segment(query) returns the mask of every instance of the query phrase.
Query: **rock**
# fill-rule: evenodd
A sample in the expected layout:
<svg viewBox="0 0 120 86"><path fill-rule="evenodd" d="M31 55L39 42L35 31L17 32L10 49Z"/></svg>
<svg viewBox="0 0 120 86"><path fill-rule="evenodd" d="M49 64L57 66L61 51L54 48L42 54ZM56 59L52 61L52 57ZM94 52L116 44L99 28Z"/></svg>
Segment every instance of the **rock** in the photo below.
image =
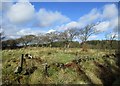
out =
<svg viewBox="0 0 120 86"><path fill-rule="evenodd" d="M15 70L14 72L15 74L20 73L21 73L22 69L22 68L18 66Z"/></svg>
<svg viewBox="0 0 120 86"><path fill-rule="evenodd" d="M59 66L61 68L65 68L64 63L60 63Z"/></svg>
<svg viewBox="0 0 120 86"><path fill-rule="evenodd" d="M32 59L34 57L30 54L25 54L25 58L30 59Z"/></svg>
<svg viewBox="0 0 120 86"><path fill-rule="evenodd" d="M55 65L57 67L61 66L60 65L60 64L56 62L57 63L53 63L53 65Z"/></svg>

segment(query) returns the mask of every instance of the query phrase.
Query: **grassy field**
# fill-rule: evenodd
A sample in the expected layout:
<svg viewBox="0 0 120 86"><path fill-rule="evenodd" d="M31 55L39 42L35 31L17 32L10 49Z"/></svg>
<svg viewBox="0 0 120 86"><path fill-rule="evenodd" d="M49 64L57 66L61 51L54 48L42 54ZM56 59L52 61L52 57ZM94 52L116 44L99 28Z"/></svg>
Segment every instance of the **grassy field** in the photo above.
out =
<svg viewBox="0 0 120 86"><path fill-rule="evenodd" d="M2 53L2 83L5 84L86 84L90 85L88 84L94 85L92 84L110 85L108 86L118 83L120 84L119 78L120 74L119 75L120 70L118 66L116 65L116 61L117 59L113 56L104 56L112 52L114 55L114 50L110 52L108 51L92 49L88 49L88 53L83 51L79 48L71 48L67 49L61 48L52 48L28 47L26 48L17 49L11 50L3 50ZM27 54L25 53L31 54L33 57L33 59L26 59L26 63L24 63L23 67L23 71L19 74L15 74L14 72L19 63L19 60L21 56L21 54ZM71 63L72 63L73 60L78 60L76 59L81 59L81 62L78 63L69 67L61 68L54 65L52 64L57 63L61 63L65 65ZM44 73L44 64L47 63L51 66L48 69L48 75L50 76L46 76ZM25 72L28 67L30 69L34 67L36 69L34 70L33 68L33 72L27 75L25 75Z"/></svg>

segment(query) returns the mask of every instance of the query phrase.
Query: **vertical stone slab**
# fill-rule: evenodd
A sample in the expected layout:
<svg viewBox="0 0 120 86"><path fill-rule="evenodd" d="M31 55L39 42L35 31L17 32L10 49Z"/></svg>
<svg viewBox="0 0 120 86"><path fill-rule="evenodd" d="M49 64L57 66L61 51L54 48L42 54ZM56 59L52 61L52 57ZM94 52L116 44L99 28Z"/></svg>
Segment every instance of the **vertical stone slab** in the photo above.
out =
<svg viewBox="0 0 120 86"><path fill-rule="evenodd" d="M24 54L22 54L22 57L21 55L20 60L19 67L21 67L21 71L22 70L24 58Z"/></svg>

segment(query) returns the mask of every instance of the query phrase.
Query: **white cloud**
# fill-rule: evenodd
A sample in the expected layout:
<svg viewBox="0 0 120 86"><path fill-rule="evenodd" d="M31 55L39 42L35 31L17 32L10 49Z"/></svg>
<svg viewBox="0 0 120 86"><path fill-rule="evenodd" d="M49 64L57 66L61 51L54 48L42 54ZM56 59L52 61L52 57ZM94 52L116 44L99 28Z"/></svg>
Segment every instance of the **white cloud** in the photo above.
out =
<svg viewBox="0 0 120 86"><path fill-rule="evenodd" d="M66 30L72 28L80 28L81 27L79 23L75 21L72 21L66 24L64 24L62 25L57 27L57 30Z"/></svg>
<svg viewBox="0 0 120 86"><path fill-rule="evenodd" d="M13 39L20 38L20 36L16 36L12 35L14 36L7 36L7 39Z"/></svg>
<svg viewBox="0 0 120 86"><path fill-rule="evenodd" d="M114 37L114 35L117 40L118 38L118 33L112 32L111 35L111 37Z"/></svg>
<svg viewBox="0 0 120 86"><path fill-rule="evenodd" d="M9 5L8 7L4 5L6 8L4 9L8 11L7 14L8 19L12 22L11 23L6 19L3 17L4 18L2 22L5 22L3 28L6 30L4 30L7 35L27 35L32 34L34 35L40 32L45 32L43 31L37 30L33 30L33 29L28 27L24 29L19 27L18 25L17 27L18 22L20 24L26 22L28 23L30 19L31 20L34 16L34 18L32 21L33 23L33 20L38 22L34 22L41 27L41 29L45 29L42 27L46 27L53 26L53 28L57 26L55 25L59 26L57 28L49 30L48 32L50 32L56 30L65 30L69 28L74 28L79 27L79 28L83 27L88 24L99 21L102 19L103 21L98 25L94 27L98 29L96 30L105 31L109 31L107 30L112 29L118 26L118 22L117 11L118 10L115 4L113 4L105 5L103 9L101 10L100 10L96 8L92 9L89 13L82 16L77 20L75 21L70 21L70 19L66 16L57 11L55 11L47 10L42 8L38 11L40 12L35 12L34 6L31 3L27 2L24 3L20 0L19 2L13 5ZM95 36L92 36L92 38L95 38ZM46 30L45 34L47 32ZM8 9L9 8L11 9ZM8 29L5 29L6 28Z"/></svg>
<svg viewBox="0 0 120 86"><path fill-rule="evenodd" d="M66 23L66 27L69 29L70 28L75 28L80 27L80 24L77 22L73 21L67 24Z"/></svg>
<svg viewBox="0 0 120 86"><path fill-rule="evenodd" d="M103 11L103 18L111 19L116 17L117 15L118 17L118 10L115 4L107 4L109 5L105 5Z"/></svg>
<svg viewBox="0 0 120 86"><path fill-rule="evenodd" d="M93 35L89 37L89 40L95 40L97 37L97 35Z"/></svg>
<svg viewBox="0 0 120 86"><path fill-rule="evenodd" d="M56 32L55 31L57 30L51 29L46 33Z"/></svg>
<svg viewBox="0 0 120 86"><path fill-rule="evenodd" d="M5 34L6 35L10 36L11 35L16 35L16 33L20 28L15 25L9 24L5 25L2 25L3 31Z"/></svg>
<svg viewBox="0 0 120 86"><path fill-rule="evenodd" d="M77 20L79 21L72 21L66 24L64 24L58 27L59 30L65 30L69 28L77 28L75 27L80 28L81 28L87 25L88 24L92 23L96 21L100 18L101 18L101 15L99 11L97 11L99 10L95 8L91 10L88 14L82 16Z"/></svg>
<svg viewBox="0 0 120 86"><path fill-rule="evenodd" d="M103 20L103 22L102 22L98 25L95 27L99 30L102 31L113 30L114 31L119 28L117 28L118 26L118 10L115 4L108 4L106 5L105 5L103 9L103 13L101 13L101 17Z"/></svg>
<svg viewBox="0 0 120 86"><path fill-rule="evenodd" d="M95 30L101 31L99 32L107 31L110 25L110 22L108 21L106 21L102 22L99 24L93 27L97 29Z"/></svg>
<svg viewBox="0 0 120 86"><path fill-rule="evenodd" d="M34 7L31 3L27 2L23 3L25 2L19 2L15 4L11 6L11 7L7 13L7 16L9 20L13 23L17 24L21 23L19 24L27 22L33 18L34 17L34 13L35 11Z"/></svg>
<svg viewBox="0 0 120 86"><path fill-rule="evenodd" d="M0 33L4 32L3 31L3 28L1 26L0 28Z"/></svg>
<svg viewBox="0 0 120 86"><path fill-rule="evenodd" d="M26 28L28 29L23 29L16 33L19 35L23 35L34 34L34 32L32 32L30 28Z"/></svg>
<svg viewBox="0 0 120 86"><path fill-rule="evenodd" d="M40 26L44 27L53 25L58 24L64 23L69 21L70 19L67 17L61 14L60 12L56 11L55 12L46 10L47 9L40 9L37 15L38 15L39 25Z"/></svg>
<svg viewBox="0 0 120 86"><path fill-rule="evenodd" d="M43 34L44 32L45 31L38 30L34 30L30 28L27 28L19 30L16 34L18 35L22 35L20 36L25 35L36 35L42 32Z"/></svg>
<svg viewBox="0 0 120 86"><path fill-rule="evenodd" d="M110 27L114 29L118 29L118 17L115 18L111 20L110 21Z"/></svg>
<svg viewBox="0 0 120 86"><path fill-rule="evenodd" d="M2 2L0 2L0 11L2 11Z"/></svg>
<svg viewBox="0 0 120 86"><path fill-rule="evenodd" d="M108 38L106 39L110 39L114 37L116 37L113 39L118 39L118 33L112 32L108 33L107 33L106 37Z"/></svg>
<svg viewBox="0 0 120 86"><path fill-rule="evenodd" d="M102 31L100 32L105 31L106 31L110 29L116 29L118 25L118 10L115 4L108 4L104 6L102 10L102 12L101 12L97 9L95 8L90 11L91 12L81 17L80 18L78 23L83 27L88 24L98 21L102 21L101 20L103 21L98 25L94 27L98 29L96 30Z"/></svg>
<svg viewBox="0 0 120 86"><path fill-rule="evenodd" d="M115 4L108 4L104 6L102 12L101 12L97 9L95 8L90 11L91 12L87 14L81 17L80 16L79 23L81 26L85 26L86 25L97 21L101 21L102 19L102 22L98 25L96 27L98 30L103 31L107 31L109 29L115 29L118 25L118 10Z"/></svg>
<svg viewBox="0 0 120 86"><path fill-rule="evenodd" d="M98 9L95 8L91 10L90 13L87 14L79 18L79 23L81 26L85 26L87 24L92 23L101 17L101 15L98 10Z"/></svg>

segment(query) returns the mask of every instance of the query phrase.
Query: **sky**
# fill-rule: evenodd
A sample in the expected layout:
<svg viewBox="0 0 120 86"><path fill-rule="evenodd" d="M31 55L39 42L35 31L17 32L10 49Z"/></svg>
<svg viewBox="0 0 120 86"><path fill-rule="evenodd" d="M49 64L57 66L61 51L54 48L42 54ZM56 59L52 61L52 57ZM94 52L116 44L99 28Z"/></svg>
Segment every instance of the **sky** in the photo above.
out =
<svg viewBox="0 0 120 86"><path fill-rule="evenodd" d="M89 39L89 40L104 39L105 39L106 34L111 35L117 34L118 35L117 29L118 25L118 6L117 8L118 3L116 2L30 2L26 0L26 2L24 2L21 0L17 1L19 2L2 2L0 5L2 5L0 8L0 17L2 21L0 21L0 25L2 26L0 31L5 33L4 34L9 38L18 38L24 35L30 35L28 34L36 35L40 33L48 33L54 31L62 31L66 30L70 28L82 28L89 24L94 23L99 23L98 25L94 27L95 29L100 31L100 33L98 34L93 34Z"/></svg>
<svg viewBox="0 0 120 86"><path fill-rule="evenodd" d="M31 2L119 2L119 0L29 0ZM15 2L19 0L0 0L0 1L7 2L12 2L10 1ZM28 0L24 0L23 0L24 2Z"/></svg>

